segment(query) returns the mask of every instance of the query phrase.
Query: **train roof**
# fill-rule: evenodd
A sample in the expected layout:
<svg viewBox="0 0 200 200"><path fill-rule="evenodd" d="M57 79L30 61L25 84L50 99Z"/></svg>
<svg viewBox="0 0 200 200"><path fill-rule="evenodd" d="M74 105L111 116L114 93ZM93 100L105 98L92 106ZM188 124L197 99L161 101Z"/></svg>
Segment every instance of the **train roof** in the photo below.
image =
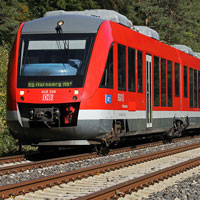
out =
<svg viewBox="0 0 200 200"><path fill-rule="evenodd" d="M134 26L134 29L138 32L147 36L153 38L157 40L160 40L158 32L154 30L149 27L145 26Z"/></svg>
<svg viewBox="0 0 200 200"><path fill-rule="evenodd" d="M103 21L107 20L112 21L127 27L140 33L160 41L159 35L156 31L146 26L133 26L132 22L125 16L117 12L112 10L98 9L92 9L94 10L74 11L63 11L65 10L50 11L45 13L44 17L30 21L25 23L22 29L22 34L43 34L56 33L55 27L56 29L58 23L61 19L64 23L62 29L63 33L97 33L98 30ZM200 58L200 55L193 52L191 48L190 48L185 45L176 44L171 46L195 57Z"/></svg>
<svg viewBox="0 0 200 200"><path fill-rule="evenodd" d="M194 52L195 56L196 57L200 59L200 52Z"/></svg>
<svg viewBox="0 0 200 200"><path fill-rule="evenodd" d="M91 9L93 10L75 11L67 11L61 10L53 11L49 11L44 14L44 17L50 16L63 15L77 15L90 16L98 18L105 20L107 20L115 22L130 28L133 26L132 22L125 16L117 12L112 10L100 9Z"/></svg>
<svg viewBox="0 0 200 200"><path fill-rule="evenodd" d="M171 45L171 46L184 52L193 56L195 56L195 55L192 49L189 47L185 45L179 44L173 44L175 45Z"/></svg>
<svg viewBox="0 0 200 200"><path fill-rule="evenodd" d="M33 20L25 23L22 29L22 34L35 34L56 33L55 27L56 29L57 25L57 24L61 19L64 23L62 29L63 33L97 33L99 27L104 20L96 17L87 16L73 15L56 15L52 16L49 16Z"/></svg>

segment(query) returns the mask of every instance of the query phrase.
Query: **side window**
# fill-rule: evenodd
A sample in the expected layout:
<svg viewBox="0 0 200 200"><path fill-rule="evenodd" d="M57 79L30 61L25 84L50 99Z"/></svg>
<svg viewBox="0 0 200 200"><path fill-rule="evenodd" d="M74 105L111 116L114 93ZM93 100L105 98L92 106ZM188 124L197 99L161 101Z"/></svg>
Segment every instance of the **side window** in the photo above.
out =
<svg viewBox="0 0 200 200"><path fill-rule="evenodd" d="M172 61L168 61L167 64L167 76L168 82L167 80L168 84L168 106L171 107L173 106L172 95Z"/></svg>
<svg viewBox="0 0 200 200"><path fill-rule="evenodd" d="M197 108L197 70L194 70L194 107Z"/></svg>
<svg viewBox="0 0 200 200"><path fill-rule="evenodd" d="M165 59L161 59L161 106L166 106L166 61Z"/></svg>
<svg viewBox="0 0 200 200"><path fill-rule="evenodd" d="M106 65L105 69L101 82L100 87L103 88L113 88L113 45L110 49L108 56Z"/></svg>
<svg viewBox="0 0 200 200"><path fill-rule="evenodd" d="M138 71L138 90L136 90L140 93L144 92L143 91L143 62L142 57L143 59L142 52L143 51L137 51L137 59L138 63L137 61Z"/></svg>
<svg viewBox="0 0 200 200"><path fill-rule="evenodd" d="M177 63L175 63L175 77L174 75L175 79L175 96L177 97L181 96L179 94L179 87L180 89L179 82L180 82L179 79L179 64Z"/></svg>
<svg viewBox="0 0 200 200"><path fill-rule="evenodd" d="M160 87L159 74L159 57L154 56L154 106L159 106L160 104L160 99L159 101L160 97L159 92Z"/></svg>
<svg viewBox="0 0 200 200"><path fill-rule="evenodd" d="M198 106L200 109L200 71L198 71Z"/></svg>
<svg viewBox="0 0 200 200"><path fill-rule="evenodd" d="M188 80L187 82L188 78L188 73L187 66L184 66L184 97L187 98L188 96Z"/></svg>
<svg viewBox="0 0 200 200"><path fill-rule="evenodd" d="M135 65L136 67L135 62L135 49L129 48L128 49L128 91L136 92L136 69Z"/></svg>
<svg viewBox="0 0 200 200"><path fill-rule="evenodd" d="M126 47L122 45L118 44L118 89L121 90L126 90Z"/></svg>
<svg viewBox="0 0 200 200"><path fill-rule="evenodd" d="M193 85L193 70L194 69L190 68L189 73L190 88L190 107L193 108L193 88L194 90Z"/></svg>

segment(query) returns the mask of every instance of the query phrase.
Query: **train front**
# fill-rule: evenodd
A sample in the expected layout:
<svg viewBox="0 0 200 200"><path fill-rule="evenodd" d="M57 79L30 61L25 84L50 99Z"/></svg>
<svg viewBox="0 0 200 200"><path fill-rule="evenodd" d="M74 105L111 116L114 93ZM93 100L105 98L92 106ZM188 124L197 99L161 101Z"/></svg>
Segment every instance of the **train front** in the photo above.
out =
<svg viewBox="0 0 200 200"><path fill-rule="evenodd" d="M38 19L22 24L18 32L17 38L11 54L8 72L8 87L7 110L7 121L8 127L12 135L20 140L22 144L36 144L44 142L61 141L66 141L57 144L67 144L66 140L70 140L72 145L77 145L86 144L79 139L86 139L90 136L83 134L80 138L76 133L75 128L77 125L79 109L89 62L97 31L103 20L93 17L73 15L57 15Z"/></svg>

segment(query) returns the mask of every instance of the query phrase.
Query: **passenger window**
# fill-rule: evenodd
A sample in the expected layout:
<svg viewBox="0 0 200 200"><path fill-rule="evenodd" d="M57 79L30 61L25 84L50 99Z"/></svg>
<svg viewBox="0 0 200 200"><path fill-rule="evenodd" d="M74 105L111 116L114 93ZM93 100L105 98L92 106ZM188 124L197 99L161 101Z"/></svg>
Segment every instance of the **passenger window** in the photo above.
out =
<svg viewBox="0 0 200 200"><path fill-rule="evenodd" d="M113 88L113 45L110 49L108 56L106 65L105 69L101 82L100 87L103 88Z"/></svg>
<svg viewBox="0 0 200 200"><path fill-rule="evenodd" d="M126 47L122 45L118 44L118 89L120 90L124 90L125 92L126 88Z"/></svg>
<svg viewBox="0 0 200 200"><path fill-rule="evenodd" d="M168 61L167 64L167 71L168 85L168 107L172 107L173 106L172 95L172 61Z"/></svg>
<svg viewBox="0 0 200 200"><path fill-rule="evenodd" d="M193 70L191 67L189 72L190 86L190 107L193 108L193 88L194 90L193 85L194 87L193 80Z"/></svg>
<svg viewBox="0 0 200 200"><path fill-rule="evenodd" d="M181 96L179 94L179 87L180 89L179 82L180 82L179 79L179 64L177 63L175 63L175 96L177 97Z"/></svg>
<svg viewBox="0 0 200 200"><path fill-rule="evenodd" d="M137 64L138 68L138 92L141 93L143 92L143 76L142 78L143 72L143 62L142 57L143 57L142 55L142 51L137 51L137 59L138 63L137 61L138 66Z"/></svg>
<svg viewBox="0 0 200 200"><path fill-rule="evenodd" d="M198 106L200 109L200 71L198 71Z"/></svg>
<svg viewBox="0 0 200 200"><path fill-rule="evenodd" d="M128 49L128 91L136 92L136 75L135 60L135 49L129 48Z"/></svg>
<svg viewBox="0 0 200 200"><path fill-rule="evenodd" d="M197 70L194 70L194 107L197 108Z"/></svg>
<svg viewBox="0 0 200 200"><path fill-rule="evenodd" d="M187 98L188 96L188 82L187 84L188 77L187 66L184 66L184 97Z"/></svg>
<svg viewBox="0 0 200 200"><path fill-rule="evenodd" d="M161 106L166 106L166 61L165 59L161 59Z"/></svg>
<svg viewBox="0 0 200 200"><path fill-rule="evenodd" d="M160 87L159 76L159 58L155 56L154 57L154 106L159 106L160 104L160 98L159 91Z"/></svg>

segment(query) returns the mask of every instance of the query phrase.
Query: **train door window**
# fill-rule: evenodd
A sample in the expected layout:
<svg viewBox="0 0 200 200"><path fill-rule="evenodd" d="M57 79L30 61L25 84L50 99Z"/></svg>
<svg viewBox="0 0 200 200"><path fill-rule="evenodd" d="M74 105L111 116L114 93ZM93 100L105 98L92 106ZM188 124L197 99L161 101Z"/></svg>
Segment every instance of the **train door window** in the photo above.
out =
<svg viewBox="0 0 200 200"><path fill-rule="evenodd" d="M161 106L166 106L166 61L165 59L161 59Z"/></svg>
<svg viewBox="0 0 200 200"><path fill-rule="evenodd" d="M126 47L120 44L118 44L118 89L120 90L124 90L125 92L126 88Z"/></svg>
<svg viewBox="0 0 200 200"><path fill-rule="evenodd" d="M200 71L198 71L198 106L200 109Z"/></svg>
<svg viewBox="0 0 200 200"><path fill-rule="evenodd" d="M197 108L197 70L194 70L194 107Z"/></svg>
<svg viewBox="0 0 200 200"><path fill-rule="evenodd" d="M190 107L193 108L193 90L194 92L193 88L194 90L193 85L194 87L193 80L193 70L194 69L190 68L189 73L190 88Z"/></svg>
<svg viewBox="0 0 200 200"><path fill-rule="evenodd" d="M159 106L160 104L160 97L159 92L160 88L159 73L159 57L154 56L154 106Z"/></svg>
<svg viewBox="0 0 200 200"><path fill-rule="evenodd" d="M135 92L136 90L136 75L135 60L135 49L131 48L128 48L128 91L130 91Z"/></svg>
<svg viewBox="0 0 200 200"><path fill-rule="evenodd" d="M184 97L187 98L188 96L188 73L187 66L184 66Z"/></svg>
<svg viewBox="0 0 200 200"><path fill-rule="evenodd" d="M137 59L138 73L138 92L141 93L143 92L143 61L142 57L143 59L142 51L137 51Z"/></svg>
<svg viewBox="0 0 200 200"><path fill-rule="evenodd" d="M167 76L168 82L167 80L168 84L168 107L172 107L173 104L172 99L172 61L168 61L167 64Z"/></svg>
<svg viewBox="0 0 200 200"><path fill-rule="evenodd" d="M113 88L113 45L110 49L107 60L105 69L101 82L100 87L103 88Z"/></svg>
<svg viewBox="0 0 200 200"><path fill-rule="evenodd" d="M179 97L179 90L180 84L179 77L180 79L179 72L179 64L177 63L175 63L175 77L174 75L175 79L175 96L178 97Z"/></svg>

